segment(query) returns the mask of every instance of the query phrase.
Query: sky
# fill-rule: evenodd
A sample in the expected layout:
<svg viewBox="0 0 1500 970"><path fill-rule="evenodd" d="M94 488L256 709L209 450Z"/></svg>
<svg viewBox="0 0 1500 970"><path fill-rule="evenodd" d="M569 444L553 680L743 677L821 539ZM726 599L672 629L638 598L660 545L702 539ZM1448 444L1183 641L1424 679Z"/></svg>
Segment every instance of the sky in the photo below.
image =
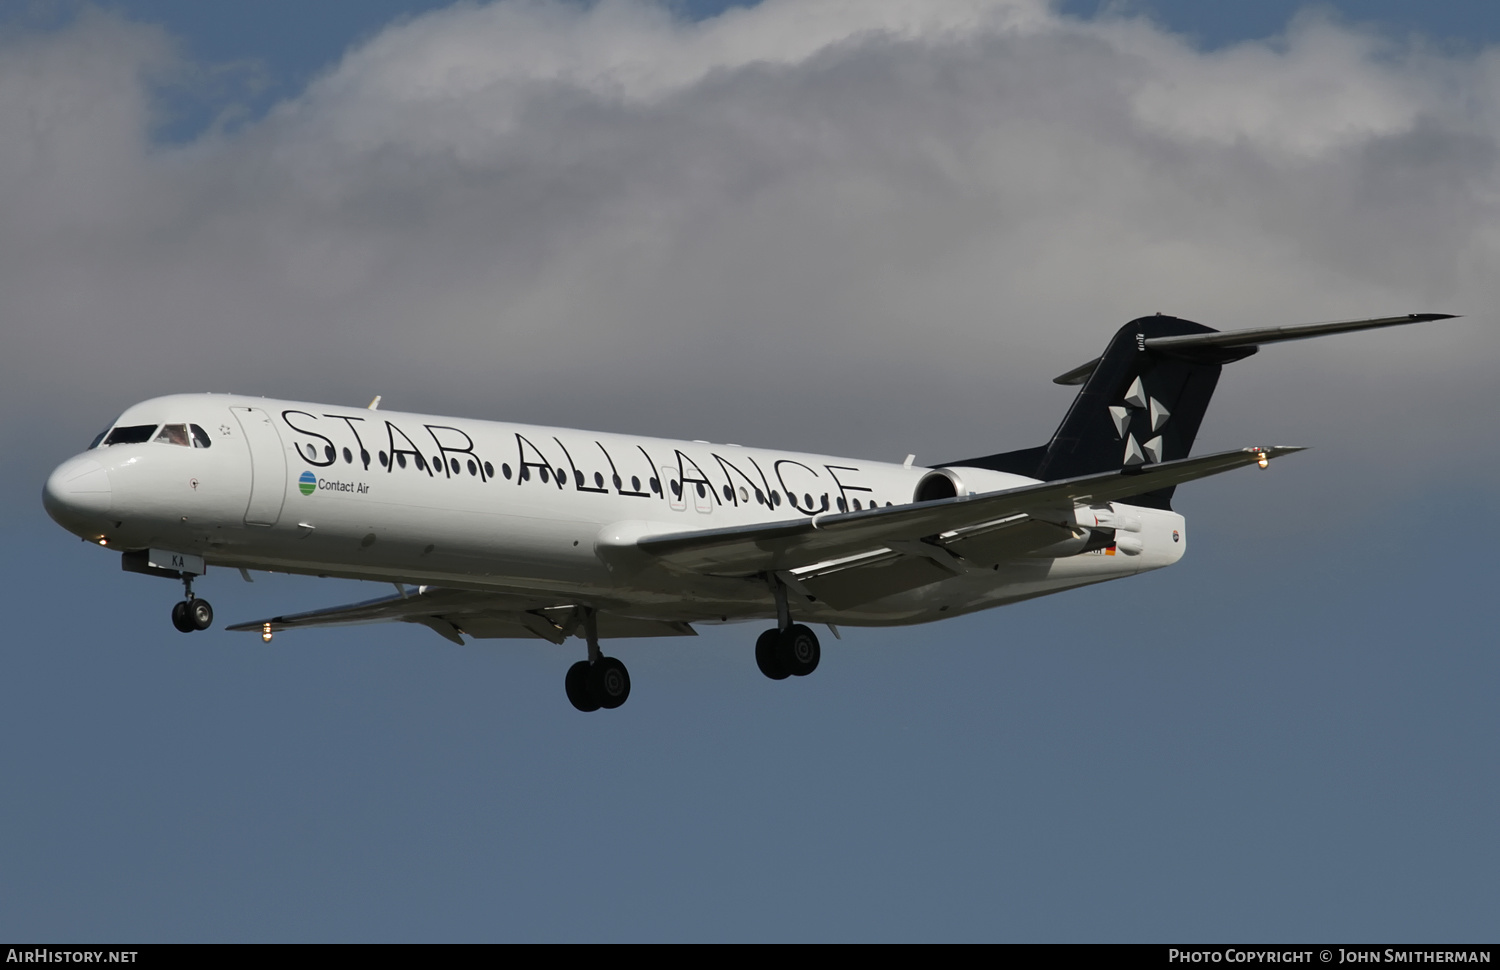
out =
<svg viewBox="0 0 1500 970"><path fill-rule="evenodd" d="M703 2L202 4L24 0L0 6L0 481L6 632L0 654L0 937L54 940L960 940L1440 942L1493 939L1500 920L1495 639L1488 607L1497 575L1475 515L1495 506L1500 207L1500 15L1477 3L1194 4L949 0ZM583 647L482 640L460 648L406 625L284 634L267 646L222 624L380 595L358 582L212 572L198 584L221 628L184 638L167 621L177 587L132 573L49 522L39 503L44 477L135 400L205 389L470 416L928 462L1043 443L1072 399L1049 379L1096 355L1119 324L1159 310L1225 329L1429 311L1463 319L1273 347L1226 369L1197 448L1295 443L1309 452L1177 490L1193 545L1178 568L932 625L827 635L815 676L773 684L754 669L755 625L706 629L698 639L607 644L632 670L631 702L609 715L579 715L563 698L562 675Z"/></svg>

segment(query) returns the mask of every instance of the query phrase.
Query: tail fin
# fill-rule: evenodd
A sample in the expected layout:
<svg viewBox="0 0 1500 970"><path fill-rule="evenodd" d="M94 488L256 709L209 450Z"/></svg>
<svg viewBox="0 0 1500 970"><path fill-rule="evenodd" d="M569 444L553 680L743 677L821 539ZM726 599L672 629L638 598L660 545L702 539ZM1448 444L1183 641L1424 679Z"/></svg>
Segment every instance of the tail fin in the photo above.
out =
<svg viewBox="0 0 1500 970"><path fill-rule="evenodd" d="M1056 383L1084 385L1048 445L947 464L990 468L1050 481L1187 457L1218 381L1222 365L1254 355L1261 344L1453 317L1446 314L1416 314L1375 319L1221 332L1191 321L1160 314L1133 320L1115 333L1102 356L1059 377ZM1168 509L1174 488L1170 487L1131 498L1129 504Z"/></svg>

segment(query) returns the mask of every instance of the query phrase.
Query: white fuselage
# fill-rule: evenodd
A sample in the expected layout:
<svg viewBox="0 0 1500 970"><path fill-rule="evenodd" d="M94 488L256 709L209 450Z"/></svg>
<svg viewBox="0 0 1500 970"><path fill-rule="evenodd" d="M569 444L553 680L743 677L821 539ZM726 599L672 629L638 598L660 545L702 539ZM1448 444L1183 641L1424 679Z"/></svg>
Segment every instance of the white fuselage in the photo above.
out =
<svg viewBox="0 0 1500 970"><path fill-rule="evenodd" d="M72 532L115 549L162 548L201 556L209 564L490 591L503 595L571 598L643 617L687 622L775 615L767 584L757 577L685 575L603 554L613 540L806 518L821 513L909 503L929 468L708 443L658 439L217 394L158 397L129 408L113 428L196 426L187 439L101 445L61 464L46 486L48 512ZM1165 566L1179 559L1187 546L1183 519L1173 512L1114 505L1119 518L1132 526L1131 544L1077 555L1017 559L841 611L820 603L799 604L797 614L806 621L864 625L912 623L936 619ZM969 494L1011 488L1033 480L985 469L959 468L951 474Z"/></svg>

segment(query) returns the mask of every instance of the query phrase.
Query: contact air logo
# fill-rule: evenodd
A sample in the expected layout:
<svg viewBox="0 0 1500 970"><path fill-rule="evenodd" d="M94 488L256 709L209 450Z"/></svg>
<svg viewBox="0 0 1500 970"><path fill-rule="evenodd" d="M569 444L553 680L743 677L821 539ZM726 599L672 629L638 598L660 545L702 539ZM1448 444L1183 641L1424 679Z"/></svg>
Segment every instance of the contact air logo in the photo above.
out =
<svg viewBox="0 0 1500 970"><path fill-rule="evenodd" d="M304 471L301 475L298 481L300 491L305 495L309 495L313 494L317 487L317 480L315 475L310 471Z"/></svg>

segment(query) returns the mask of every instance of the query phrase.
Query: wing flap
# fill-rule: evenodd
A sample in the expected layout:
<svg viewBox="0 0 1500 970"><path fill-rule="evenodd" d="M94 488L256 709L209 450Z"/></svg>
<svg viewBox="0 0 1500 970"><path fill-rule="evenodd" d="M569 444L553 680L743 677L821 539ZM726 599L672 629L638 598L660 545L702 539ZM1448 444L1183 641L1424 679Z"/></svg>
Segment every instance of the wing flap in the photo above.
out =
<svg viewBox="0 0 1500 970"><path fill-rule="evenodd" d="M944 541L944 545L966 560L979 565L990 566L1009 560L1029 555L1075 538L1080 549L1085 541L1072 529L1055 522L1024 518L1010 522L1003 528L985 530L972 535L961 533Z"/></svg>
<svg viewBox="0 0 1500 970"><path fill-rule="evenodd" d="M848 609L889 596L905 592L952 578L954 573L928 558L890 553L872 561L847 569L797 580L802 591L838 609Z"/></svg>

